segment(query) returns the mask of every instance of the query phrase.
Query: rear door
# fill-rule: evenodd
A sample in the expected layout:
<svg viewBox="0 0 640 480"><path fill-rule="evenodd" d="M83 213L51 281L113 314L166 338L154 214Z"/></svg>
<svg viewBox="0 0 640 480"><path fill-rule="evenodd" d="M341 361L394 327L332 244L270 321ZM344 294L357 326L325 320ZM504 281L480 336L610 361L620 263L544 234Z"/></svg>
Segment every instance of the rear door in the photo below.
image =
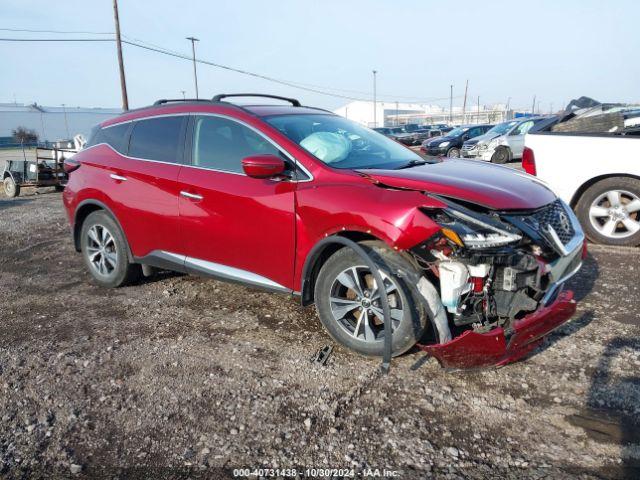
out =
<svg viewBox="0 0 640 480"><path fill-rule="evenodd" d="M279 155L288 160L278 147L254 128L237 120L218 115L198 115L192 117L187 147L191 153L191 165L182 168L179 178L181 228L185 246L187 270L195 273L206 274L280 290L290 287L293 282L295 235L294 197L296 185L294 181L250 178L242 171L241 160L249 155L266 154Z"/></svg>
<svg viewBox="0 0 640 480"><path fill-rule="evenodd" d="M188 118L186 115L170 115L148 118L134 121L130 128L130 136L125 155L120 155L111 162L108 173L109 179L108 193L112 202L112 208L122 227L135 257L142 257L159 252L181 253L181 247L179 231L178 190L177 180L183 157L185 132Z"/></svg>

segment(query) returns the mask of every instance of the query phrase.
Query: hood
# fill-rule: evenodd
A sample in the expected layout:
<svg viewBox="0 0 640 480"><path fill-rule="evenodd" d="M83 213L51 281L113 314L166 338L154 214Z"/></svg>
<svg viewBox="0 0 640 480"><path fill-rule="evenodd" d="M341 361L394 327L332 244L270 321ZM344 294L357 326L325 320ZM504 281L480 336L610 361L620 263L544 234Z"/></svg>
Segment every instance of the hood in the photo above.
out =
<svg viewBox="0 0 640 480"><path fill-rule="evenodd" d="M557 196L537 178L510 168L481 162L465 160L445 160L438 163L429 164L398 170L363 170L359 172L375 181L394 188L418 190L480 205L495 210L526 210L539 208L554 201Z"/></svg>
<svg viewBox="0 0 640 480"><path fill-rule="evenodd" d="M447 141L453 141L453 140L458 137L443 136L439 136L434 138L427 143L431 144L436 145L442 142Z"/></svg>
<svg viewBox="0 0 640 480"><path fill-rule="evenodd" d="M494 139L495 138L502 136L501 134L493 133L487 133L482 135L481 135L472 139L465 141L466 144L474 144L486 142L487 143Z"/></svg>

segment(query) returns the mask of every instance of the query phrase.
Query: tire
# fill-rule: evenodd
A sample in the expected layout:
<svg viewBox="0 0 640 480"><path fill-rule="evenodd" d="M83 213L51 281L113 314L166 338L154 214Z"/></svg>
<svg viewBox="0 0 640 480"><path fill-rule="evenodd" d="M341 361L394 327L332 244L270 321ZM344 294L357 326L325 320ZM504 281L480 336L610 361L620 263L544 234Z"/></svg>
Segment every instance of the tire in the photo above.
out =
<svg viewBox="0 0 640 480"><path fill-rule="evenodd" d="M455 147L451 147L447 152L446 156L450 158L460 158L460 149Z"/></svg>
<svg viewBox="0 0 640 480"><path fill-rule="evenodd" d="M588 188L582 195L576 205L576 212L587 237L595 243L623 246L633 246L640 245L640 180L626 177L611 177L596 183Z"/></svg>
<svg viewBox="0 0 640 480"><path fill-rule="evenodd" d="M8 176L4 179L3 184L4 189L6 197L12 198L16 197L20 195L20 185L16 184L14 180L11 176Z"/></svg>
<svg viewBox="0 0 640 480"><path fill-rule="evenodd" d="M315 302L321 322L332 338L349 349L366 356L382 356L384 332L381 306L375 300L375 293L371 294L373 278L358 255L349 248L342 248L330 257L320 269L315 287ZM400 261L404 267L414 269L409 263L382 243L369 241L361 244L379 266L387 289L396 288L388 294L392 310L392 317L396 316L394 324L392 350L394 356L400 355L410 349L422 337L428 324L427 315L423 305L419 299L417 290L409 285L402 279L392 274L395 268L390 267L390 261L397 265ZM346 303L358 296L356 289L349 289L338 278L345 282L345 274L352 280L357 277L363 287L369 287L369 297L371 301L371 316L367 313L360 323L358 319L363 315L358 307L366 297L362 295L359 305L354 299L352 304ZM331 301L331 298L347 298L339 302ZM333 312L343 309L337 316ZM338 319L344 312L344 318Z"/></svg>
<svg viewBox="0 0 640 480"><path fill-rule="evenodd" d="M141 274L141 265L129 263L128 244L118 225L112 217L102 209L92 213L86 218L82 226L80 239L82 255L86 266L97 285L110 288L115 288L132 283L139 279Z"/></svg>
<svg viewBox="0 0 640 480"><path fill-rule="evenodd" d="M54 188L56 192L60 192L64 191L65 187L64 185L55 185Z"/></svg>
<svg viewBox="0 0 640 480"><path fill-rule="evenodd" d="M493 154L491 158L491 162L497 164L502 164L506 163L511 159L511 155L510 150L506 147L498 147Z"/></svg>

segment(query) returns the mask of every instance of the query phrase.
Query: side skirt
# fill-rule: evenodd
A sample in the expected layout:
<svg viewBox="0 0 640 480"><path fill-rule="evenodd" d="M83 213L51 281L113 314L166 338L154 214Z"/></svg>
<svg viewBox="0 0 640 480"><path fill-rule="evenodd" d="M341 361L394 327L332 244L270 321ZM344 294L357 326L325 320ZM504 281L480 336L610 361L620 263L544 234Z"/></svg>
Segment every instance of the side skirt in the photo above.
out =
<svg viewBox="0 0 640 480"><path fill-rule="evenodd" d="M184 273L252 286L272 291L292 294L292 290L285 287L267 278L252 272L204 260L159 250L156 250L143 257L136 257L135 262L163 269L176 271Z"/></svg>

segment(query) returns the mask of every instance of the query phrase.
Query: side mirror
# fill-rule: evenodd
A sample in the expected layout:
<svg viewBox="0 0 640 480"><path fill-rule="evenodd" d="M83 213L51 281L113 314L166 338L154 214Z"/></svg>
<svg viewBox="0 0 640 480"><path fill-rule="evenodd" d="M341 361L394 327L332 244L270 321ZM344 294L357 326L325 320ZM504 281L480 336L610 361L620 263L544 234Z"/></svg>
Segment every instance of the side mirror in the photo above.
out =
<svg viewBox="0 0 640 480"><path fill-rule="evenodd" d="M264 155L255 155L243 158L242 160L242 167L245 174L250 177L262 179L275 177L284 173L286 167L284 161L278 156L270 154L266 154Z"/></svg>
<svg viewBox="0 0 640 480"><path fill-rule="evenodd" d="M468 138L470 138L468 134L464 134L466 135L463 135L462 140L465 141L470 139Z"/></svg>

